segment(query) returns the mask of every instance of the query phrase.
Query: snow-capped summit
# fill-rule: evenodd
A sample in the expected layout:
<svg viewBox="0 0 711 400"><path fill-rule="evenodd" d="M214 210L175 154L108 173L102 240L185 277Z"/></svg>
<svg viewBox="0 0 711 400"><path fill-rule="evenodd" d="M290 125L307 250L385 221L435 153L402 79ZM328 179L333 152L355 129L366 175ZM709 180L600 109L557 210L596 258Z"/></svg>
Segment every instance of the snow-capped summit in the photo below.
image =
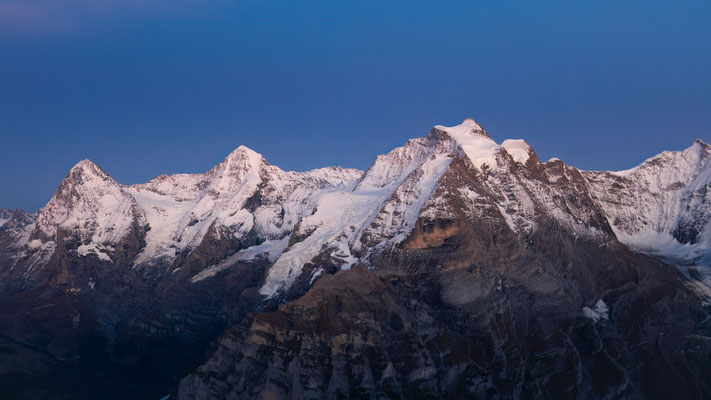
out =
<svg viewBox="0 0 711 400"><path fill-rule="evenodd" d="M261 167L269 165L261 155L244 146L240 146L231 153L220 163L207 172L204 176L203 183L208 191L213 196L219 196L233 190L238 186L242 184L248 184L248 180L256 181Z"/></svg>
<svg viewBox="0 0 711 400"><path fill-rule="evenodd" d="M258 168L262 165L268 165L268 164L262 155L243 145L240 145L227 156L224 160L210 170L223 171L245 171L254 168Z"/></svg>
<svg viewBox="0 0 711 400"><path fill-rule="evenodd" d="M100 182L106 182L106 184L111 185L115 184L115 181L100 167L88 158L80 161L72 167L63 181L60 186L64 185L65 188L70 189L71 187L78 188L85 187L90 188L106 185Z"/></svg>
<svg viewBox="0 0 711 400"><path fill-rule="evenodd" d="M448 135L458 144L474 165L480 168L486 164L489 168L497 166L496 158L498 153L503 147L517 162L526 163L533 149L523 140L506 139L500 146L491 137L477 122L472 119L467 119L459 125L451 127L437 125L434 129L441 131Z"/></svg>
<svg viewBox="0 0 711 400"><path fill-rule="evenodd" d="M130 198L123 191L121 185L114 180L102 169L90 160L83 160L76 164L69 172L47 205L40 210L37 224L37 228L49 237L53 236L58 226L84 228L90 226L91 218L101 215L106 215L109 211L118 207Z"/></svg>
<svg viewBox="0 0 711 400"><path fill-rule="evenodd" d="M460 135L479 135L484 136L491 139L490 135L485 131L481 125L471 118L466 118L461 124L454 126L450 127L446 127L442 125L438 125L433 128L437 129L447 131L451 134Z"/></svg>
<svg viewBox="0 0 711 400"><path fill-rule="evenodd" d="M291 236L290 244L270 269L260 293L272 297L295 284L303 274L310 274L314 280L323 270L307 271L303 268L317 258L321 265L347 269L359 262L368 263L370 256L390 247L401 245L409 236L421 219L425 209L427 215L437 218L452 218L451 210L466 204L480 203L487 197L497 207L495 213L504 213L504 219L515 229L532 225L532 216L547 202L532 193L535 189L540 192L540 197L553 196L538 184L529 187L511 179L510 167L512 163L526 163L530 156L536 154L523 140L507 140L500 146L474 120L469 119L454 127L435 126L426 137L408 140L404 145L377 157L352 190L335 191L319 198L313 214L305 216L300 220ZM492 187L485 190L459 186L437 195L446 176L459 177L466 171L467 175L474 176L488 170L497 173L487 177ZM565 212L552 214L568 223L576 218ZM517 198L509 199L515 189ZM456 167L453 171L450 166L456 162ZM599 216L591 211L590 216Z"/></svg>
<svg viewBox="0 0 711 400"><path fill-rule="evenodd" d="M135 223L141 224L145 217L137 207L135 200L123 190L122 186L112 178L101 168L90 160L83 160L76 164L70 171L46 206L39 211L35 229L32 234L31 239L45 243L57 244L59 230L65 232L65 240L71 238L81 244L77 250L80 255L97 254L101 259L109 260L108 253L113 252L113 246L120 242L131 230Z"/></svg>
<svg viewBox="0 0 711 400"><path fill-rule="evenodd" d="M48 204L35 216L21 219L22 233L13 235L32 252L42 248L46 257L60 241L73 244L77 256L97 256L102 260L116 262L116 246L129 239L137 255L129 261L135 268L162 265L164 270L174 270L193 257L199 265L190 272L197 280L214 275L218 264L235 253L252 247L252 252L262 251L274 260L260 293L270 297L289 287L307 272L313 279L322 272L303 269L316 259L335 268L348 268L391 246L402 246L419 226L443 220L457 220L461 213L483 214L503 222L511 232L523 237L552 224L584 236L621 241L634 249L678 256L687 262L711 255L711 199L708 188L711 181L711 146L700 140L681 152L664 152L625 172L582 172L559 161L541 164L532 147L522 139L507 139L498 144L474 119L467 119L455 127L435 126L426 137L414 138L386 154L377 156L367 172L331 166L304 172L284 171L266 161L262 155L241 145L203 174L160 175L149 182L127 186L118 183L96 164L85 159L72 168ZM209 256L197 250L209 248Z"/></svg>
<svg viewBox="0 0 711 400"><path fill-rule="evenodd" d="M634 249L675 258L683 262L692 262L699 258L710 259L711 236L711 146L698 139L690 147L681 151L666 151L648 159L638 166L620 172L584 172L585 176L603 207L618 238Z"/></svg>

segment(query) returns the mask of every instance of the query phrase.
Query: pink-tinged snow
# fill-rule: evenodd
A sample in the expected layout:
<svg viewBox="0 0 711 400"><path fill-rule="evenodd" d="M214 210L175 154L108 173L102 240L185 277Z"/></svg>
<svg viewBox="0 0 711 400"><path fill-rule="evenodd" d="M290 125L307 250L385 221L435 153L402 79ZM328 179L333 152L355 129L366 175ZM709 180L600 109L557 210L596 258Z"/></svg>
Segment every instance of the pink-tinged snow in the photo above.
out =
<svg viewBox="0 0 711 400"><path fill-rule="evenodd" d="M319 198L313 214L303 218L299 224L297 234L309 234L306 238L294 244L284 252L270 269L265 283L259 291L264 295L272 298L279 290L290 287L299 276L305 264L324 251L328 252L333 260L338 260L342 269L347 269L360 261L367 262L367 258L359 259L352 253L360 247L360 238L365 233L385 239L379 246L402 241L413 228L420 210L433 193L450 162L449 147L444 147L438 135L434 134L424 138L413 139L387 154L379 156L352 190L342 190L326 194ZM370 227L377 220L377 227Z"/></svg>
<svg viewBox="0 0 711 400"><path fill-rule="evenodd" d="M669 256L683 262L690 262L709 253L711 245L711 230L708 225L711 217L711 196L708 190L711 186L711 146L697 140L692 146L682 151L666 151L629 170L614 172L585 172L586 177L593 191L605 211L610 224L619 240L635 250L662 256ZM680 224L702 224L695 244L680 244L672 235Z"/></svg>
<svg viewBox="0 0 711 400"><path fill-rule="evenodd" d="M211 170L203 174L178 174L170 176L162 175L146 183L129 186L120 185L91 161L84 160L74 167L51 200L40 212L35 228L37 240L29 245L29 236L23 243L29 251L37 252L53 242L58 228L65 229L77 235L81 243L76 252L84 256L93 254L109 262L114 246L134 227L146 225L150 227L146 235L146 245L135 261L135 266L157 262L170 263L181 251L198 246L213 223L224 227L239 240L254 229L261 238L274 240L286 237L299 219L313 208L313 195L335 188L351 185L362 175L362 171L332 167L303 172L286 172L267 163L261 155L241 145ZM252 212L245 208L246 201L258 190L258 185L267 185L270 191L262 196L263 204Z"/></svg>
<svg viewBox="0 0 711 400"><path fill-rule="evenodd" d="M577 235L602 234L589 224L594 215L585 209L569 210L570 204L556 205L554 199L565 201L565 195L553 183L574 178L578 171L570 167L547 168L544 182L510 173L511 162L526 165L534 151L523 139L507 139L499 145L472 119L453 127L436 126L427 137L413 139L390 153L378 156L367 172L331 167L304 172L286 172L268 163L260 154L241 146L205 174L162 175L144 184L122 186L89 160L76 164L49 203L40 212L36 222L15 233L17 246L24 246L33 266L41 265L54 250L57 228L73 232L80 241L78 255L93 255L110 262L114 246L136 226L148 225L145 247L135 261L135 266L172 262L181 251L189 251L201 243L211 226L219 226L217 234L229 234L240 240L253 233L266 243L240 252L193 277L197 283L255 252L275 261L260 292L270 297L292 284L302 271L303 265L324 254L343 269L367 260L372 252L401 242L411 231L420 215L435 217L448 215L445 206L431 199L453 156L466 157L478 170L487 164L486 196L466 187L457 189L472 213L485 202L493 201L512 230L521 234L536 228L536 219L542 214L556 219ZM711 147L700 141L684 151L663 153L630 170L615 172L583 172L594 200L599 201L618 239L635 250L666 256L685 262L710 261L711 231L708 224L711 219ZM678 225L700 223L697 244L680 244L671 234ZM292 231L302 239L285 249ZM8 220L0 214L0 226Z"/></svg>
<svg viewBox="0 0 711 400"><path fill-rule="evenodd" d="M479 169L486 163L491 169L498 169L497 157L501 151L509 153L514 162L527 163L532 150L523 140L508 140L498 146L474 120L466 120L456 127L436 126L427 138L410 139L405 145L377 158L352 191L342 191L331 193L320 198L313 215L303 218L296 233L307 237L286 250L269 270L266 281L259 292L270 297L276 295L281 289L289 288L301 273L304 265L325 252L335 262L340 263L341 268L349 268L357 262L367 263L370 253L403 241L413 229L422 209L432 197L451 161L451 155L465 156ZM524 204L512 208L511 201L507 201L499 206L508 224L515 230L531 225L520 221L533 213L534 203L527 198L531 195L525 188L515 188ZM428 206L427 212L442 213L447 211ZM469 191L473 201L479 201L480 194ZM567 215L561 215L560 219L572 219ZM361 238L365 238L368 244L364 244ZM353 254L362 254L359 259ZM540 188L542 194L546 188Z"/></svg>
<svg viewBox="0 0 711 400"><path fill-rule="evenodd" d="M515 161L524 164L527 162L530 156L531 147L523 140L519 139L506 139L499 145L492 139L488 135L478 123L471 119L467 119L459 125L452 127L436 126L435 128L445 131L450 137L456 141L473 164L480 169L485 163L488 167L493 168L497 166L497 154L500 149L505 149Z"/></svg>
<svg viewBox="0 0 711 400"><path fill-rule="evenodd" d="M364 229L370 225L386 203L407 177L416 175L421 179L414 179L416 193L406 213L405 231L409 232L414 224L421 205L428 199L445 170L451 159L444 155L433 155L430 142L411 141L403 148L399 148L377 160L354 190L343 190L324 194L319 198L313 214L301 219L297 233L306 232L310 233L307 238L294 244L282 254L269 271L265 285L260 289L260 293L269 296L275 295L279 289L289 287L300 274L304 264L310 261L326 248L330 251L332 257L341 261L341 268L347 269L360 260L351 253L353 245L357 243ZM404 227L389 225L389 230L393 232ZM398 165L392 164L393 160L401 161ZM397 238L403 240L404 236Z"/></svg>
<svg viewBox="0 0 711 400"><path fill-rule="evenodd" d="M530 145L521 139L507 139L502 142L501 146L510 154L515 161L524 164L527 162L530 157L530 153L531 149Z"/></svg>
<svg viewBox="0 0 711 400"><path fill-rule="evenodd" d="M300 217L312 209L315 197L333 188L349 184L362 175L362 171L330 167L306 172L286 172L267 163L261 155L241 145L221 163L203 175L185 175L178 177L188 189L189 196L182 196L160 186L135 185L128 190L146 212L148 222L151 228L147 235L147 246L137 259L137 266L162 258L170 262L180 251L198 246L213 223L223 226L238 239L242 239L254 229L264 239L275 240L286 237ZM261 184L271 190L261 193L263 203L253 211L246 209L246 201L259 190ZM164 177L160 183L168 181L173 177ZM191 187L186 181L192 181Z"/></svg>
<svg viewBox="0 0 711 400"><path fill-rule="evenodd" d="M380 242L367 250L372 251L385 246L399 243L405 240L414 227L424 205L432 196L439 185L441 179L452 161L452 157L442 152L431 154L417 169L410 173L381 209L374 220L375 224L370 224L363 234L371 240ZM357 241L354 246L359 247L362 241Z"/></svg>
<svg viewBox="0 0 711 400"><path fill-rule="evenodd" d="M356 261L351 255L347 245L341 246L353 240L358 229L364 225L370 219L373 212L382 202L382 194L371 193L356 193L340 191L323 195L319 200L314 214L303 218L298 230L312 233L302 241L294 244L285 252L281 255L270 269L265 283L260 290L262 294L270 297L276 294L279 289L290 286L300 274L304 264L310 261L320 253L323 245L330 242L336 241L336 251L341 252L345 267L349 267Z"/></svg>
<svg viewBox="0 0 711 400"><path fill-rule="evenodd" d="M490 167L496 167L496 151L501 148L497 143L488 136L480 125L473 120L467 119L462 124L452 127L436 126L435 128L445 131L450 137L456 141L473 164L480 169L485 163Z"/></svg>
<svg viewBox="0 0 711 400"><path fill-rule="evenodd" d="M194 201L178 201L170 196L161 194L135 187L130 187L125 190L134 198L145 213L147 222L151 228L146 234L146 246L136 259L135 264L139 265L157 259L167 259L172 260L176 255L178 244L177 238L182 222L196 204Z"/></svg>
<svg viewBox="0 0 711 400"><path fill-rule="evenodd" d="M58 228L64 229L74 233L83 244L77 250L80 255L95 254L103 260L110 261L109 255L113 250L112 245L119 242L129 231L134 221L142 221L144 217L137 208L135 200L123 191L122 187L91 161L83 160L71 169L67 177L51 200L40 212L35 227L45 239L53 240Z"/></svg>

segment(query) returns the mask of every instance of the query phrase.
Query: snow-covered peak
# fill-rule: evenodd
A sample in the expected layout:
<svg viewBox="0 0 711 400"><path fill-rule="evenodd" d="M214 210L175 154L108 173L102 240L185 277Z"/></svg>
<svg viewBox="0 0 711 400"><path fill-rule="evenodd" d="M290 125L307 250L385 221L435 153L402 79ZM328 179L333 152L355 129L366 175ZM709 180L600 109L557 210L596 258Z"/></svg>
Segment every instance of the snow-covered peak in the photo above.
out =
<svg viewBox="0 0 711 400"><path fill-rule="evenodd" d="M89 160L82 160L73 167L59 186L51 200L42 210L40 214L47 214L48 208L54 209L61 206L64 209L69 209L81 204L89 206L98 206L91 201L106 195L120 196L121 189L121 185L108 175L103 169L93 162Z"/></svg>
<svg viewBox="0 0 711 400"><path fill-rule="evenodd" d="M683 152L692 152L697 153L700 159L705 159L711 155L711 145L707 143L700 139L696 139L693 144Z"/></svg>
<svg viewBox="0 0 711 400"><path fill-rule="evenodd" d="M235 160L249 159L254 160L263 159L263 156L255 151L244 145L240 145L227 156L226 159L227 160L237 159Z"/></svg>
<svg viewBox="0 0 711 400"><path fill-rule="evenodd" d="M70 169L65 181L69 180L74 183L81 181L85 181L89 179L99 179L103 180L112 179L102 168L89 159L85 159L80 161Z"/></svg>
<svg viewBox="0 0 711 400"><path fill-rule="evenodd" d="M634 168L617 172L584 172L585 176L606 212L609 221L619 240L634 249L676 258L689 262L697 258L707 256L711 247L711 195L711 146L697 139L690 147L680 151L666 151L648 159Z"/></svg>
<svg viewBox="0 0 711 400"><path fill-rule="evenodd" d="M447 132L451 136L456 139L461 138L465 138L469 136L482 136L488 139L493 142L490 137L488 133L483 129L481 125L471 118L466 118L461 124L451 127L447 127L442 125L438 125L433 128Z"/></svg>
<svg viewBox="0 0 711 400"><path fill-rule="evenodd" d="M610 172L619 176L628 176L637 173L641 170L654 168L657 166L665 165L671 163L688 171L706 160L711 154L711 146L700 139L696 139L690 147L680 151L665 151L647 159L642 163L632 168L625 170Z"/></svg>
<svg viewBox="0 0 711 400"><path fill-rule="evenodd" d="M248 181L256 184L259 180L259 172L261 168L269 165L262 155L244 146L240 146L232 152L220 163L204 174L203 181L203 185L207 187L208 192L214 196L218 196L233 192Z"/></svg>
<svg viewBox="0 0 711 400"><path fill-rule="evenodd" d="M703 141L702 139L698 138L697 138L692 146L696 146L700 148L709 149L711 146L711 145Z"/></svg>
<svg viewBox="0 0 711 400"><path fill-rule="evenodd" d="M666 154L674 155L680 153L683 158L692 162L701 162L706 161L709 156L711 156L711 146L700 139L696 139L692 145L683 150L679 151L666 151L657 156L652 158L656 158Z"/></svg>
<svg viewBox="0 0 711 400"><path fill-rule="evenodd" d="M470 160L476 167L481 168L485 164L489 167L497 167L497 154L502 149L509 153L516 162L525 163L527 162L532 151L531 147L524 140L517 140L509 139L504 141L502 145L498 145L478 123L471 119L467 119L459 125L451 127L438 125L434 129L445 133L458 144Z"/></svg>
<svg viewBox="0 0 711 400"><path fill-rule="evenodd" d="M220 168L226 170L244 170L258 168L263 165L268 165L268 164L262 155L243 145L241 145L233 151L219 164L214 168Z"/></svg>
<svg viewBox="0 0 711 400"><path fill-rule="evenodd" d="M101 167L88 160L83 160L73 167L46 206L40 210L32 238L44 242L57 240L56 234L59 229L69 232L77 240L88 244L80 246L77 251L83 255L93 253L105 260L109 260L109 249L102 246L117 243L127 235L134 223L142 224L143 216L136 208L134 199L124 191L122 186L108 175Z"/></svg>

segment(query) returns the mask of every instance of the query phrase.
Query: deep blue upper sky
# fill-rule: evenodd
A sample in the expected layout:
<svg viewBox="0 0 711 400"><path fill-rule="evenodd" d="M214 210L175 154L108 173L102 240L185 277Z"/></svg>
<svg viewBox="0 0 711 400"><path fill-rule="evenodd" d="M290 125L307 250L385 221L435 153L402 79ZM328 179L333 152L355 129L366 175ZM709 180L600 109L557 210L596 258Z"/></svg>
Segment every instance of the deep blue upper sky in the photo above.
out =
<svg viewBox="0 0 711 400"><path fill-rule="evenodd" d="M695 138L711 138L711 1L686 1L413 1L324 1L294 2L259 0L0 0L0 207L36 209L45 204L69 169L82 158L93 159L122 184L146 181L162 173L204 172L242 143L264 155L268 161L285 169L303 170L328 165L367 168L375 156L402 144L408 138L425 135L434 124L453 125L470 116L478 120L498 142L506 138L525 138L544 160L554 156L584 169L624 169L665 149L676 150L690 146Z"/></svg>

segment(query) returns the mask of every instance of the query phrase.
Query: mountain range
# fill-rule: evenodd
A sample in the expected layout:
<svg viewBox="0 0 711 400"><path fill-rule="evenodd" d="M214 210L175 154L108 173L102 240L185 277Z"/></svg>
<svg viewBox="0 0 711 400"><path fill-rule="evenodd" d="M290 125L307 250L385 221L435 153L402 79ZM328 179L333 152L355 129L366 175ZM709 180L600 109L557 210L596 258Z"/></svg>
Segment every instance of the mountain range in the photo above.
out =
<svg viewBox="0 0 711 400"><path fill-rule="evenodd" d="M439 126L376 159L367 171L330 167L304 172L284 171L242 145L204 174L162 175L144 184L122 185L94 162L85 159L72 168L45 207L36 213L0 209L0 392L7 398L177 398L181 399L378 398L528 398L532 399L711 398L711 145L699 140L683 151L664 152L627 171L583 171L554 158L543 163L529 144L517 138L497 142L474 120L452 127Z"/></svg>

